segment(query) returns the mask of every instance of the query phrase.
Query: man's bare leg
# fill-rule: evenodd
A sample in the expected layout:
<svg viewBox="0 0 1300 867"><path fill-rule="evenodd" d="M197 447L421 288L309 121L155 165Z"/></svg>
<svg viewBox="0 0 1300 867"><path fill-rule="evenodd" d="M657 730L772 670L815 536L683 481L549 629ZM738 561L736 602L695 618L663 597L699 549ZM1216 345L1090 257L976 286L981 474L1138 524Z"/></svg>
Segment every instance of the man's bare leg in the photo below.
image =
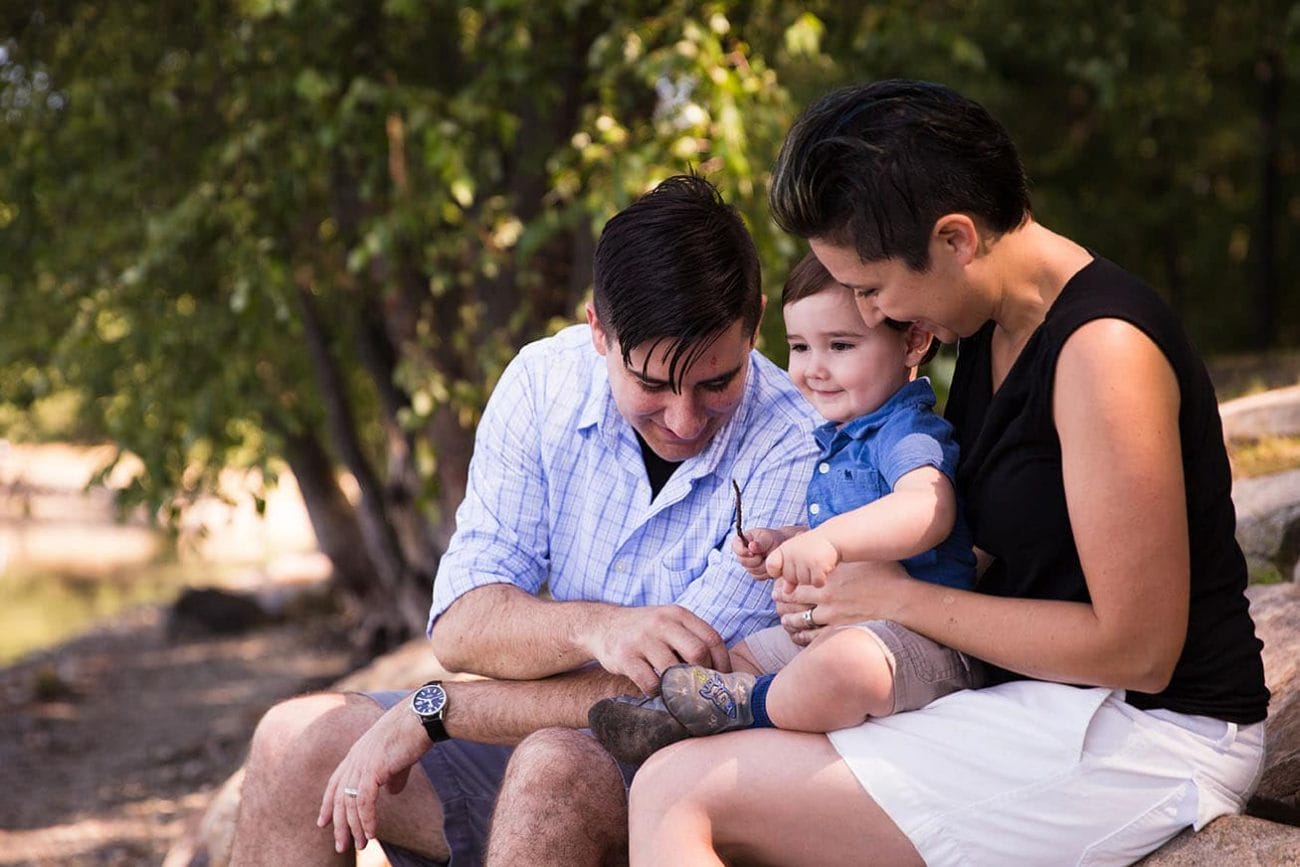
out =
<svg viewBox="0 0 1300 867"><path fill-rule="evenodd" d="M327 780L354 743L383 713L372 699L358 694L322 694L288 700L268 710L254 734L246 767L232 857L234 866L352 864L353 853L336 854L332 829L317 827L316 821ZM380 838L443 862L449 857L442 831L442 809L437 797L424 772L413 767L406 787L398 797L382 793L378 802Z"/></svg>
<svg viewBox="0 0 1300 867"><path fill-rule="evenodd" d="M573 729L550 728L538 732L519 743L508 766L492 822L485 862L490 867L528 864L585 867L627 864L627 816L626 791L621 772L609 754L589 735Z"/></svg>

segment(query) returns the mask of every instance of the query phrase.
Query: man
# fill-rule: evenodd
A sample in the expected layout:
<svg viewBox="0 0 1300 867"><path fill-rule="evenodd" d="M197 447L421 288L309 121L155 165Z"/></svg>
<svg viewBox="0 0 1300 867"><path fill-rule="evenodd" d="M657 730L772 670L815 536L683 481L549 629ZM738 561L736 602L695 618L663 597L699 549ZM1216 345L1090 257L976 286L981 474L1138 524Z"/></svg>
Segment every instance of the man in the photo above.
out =
<svg viewBox="0 0 1300 867"><path fill-rule="evenodd" d="M484 411L455 535L439 567L428 629L441 663L498 680L428 686L412 695L315 695L285 702L268 712L253 739L237 831L235 863L318 864L377 837L394 864L479 864L502 778L508 791L493 821L492 859L499 863L597 863L622 856L626 806L620 768L581 729L591 704L602 697L655 689L660 671L681 660L729 670L727 643L774 621L768 586L751 579L729 553L733 478L743 489L746 521L780 527L800 519L802 493L813 458L810 412L781 370L752 350L763 307L756 250L738 215L699 177L671 178L608 221L597 247L588 323L525 347L508 367ZM595 810L592 834L566 834L565 851L546 854L547 829L585 820Z"/></svg>

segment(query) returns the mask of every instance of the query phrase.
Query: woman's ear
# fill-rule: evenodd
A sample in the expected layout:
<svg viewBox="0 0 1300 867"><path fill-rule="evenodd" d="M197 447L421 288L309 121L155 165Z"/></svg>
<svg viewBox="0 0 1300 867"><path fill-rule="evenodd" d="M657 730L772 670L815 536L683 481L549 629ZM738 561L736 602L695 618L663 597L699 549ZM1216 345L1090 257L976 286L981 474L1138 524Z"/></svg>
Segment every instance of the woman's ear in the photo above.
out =
<svg viewBox="0 0 1300 867"><path fill-rule="evenodd" d="M915 368L929 360L935 339L933 335L914 324L910 324L903 334L905 346L905 365L910 368Z"/></svg>
<svg viewBox="0 0 1300 867"><path fill-rule="evenodd" d="M980 246L980 236L978 228L971 217L962 213L952 213L940 217L935 223L931 239L931 258L937 253L953 258L959 265L967 265L977 256Z"/></svg>

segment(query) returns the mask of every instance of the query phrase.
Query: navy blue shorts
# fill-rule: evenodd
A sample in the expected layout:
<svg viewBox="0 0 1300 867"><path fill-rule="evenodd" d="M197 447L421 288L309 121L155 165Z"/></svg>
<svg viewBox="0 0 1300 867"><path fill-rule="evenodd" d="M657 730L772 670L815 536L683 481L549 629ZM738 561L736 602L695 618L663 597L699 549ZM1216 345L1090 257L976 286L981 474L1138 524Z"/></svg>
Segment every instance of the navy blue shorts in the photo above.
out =
<svg viewBox="0 0 1300 867"><path fill-rule="evenodd" d="M431 783L441 803L444 815L443 831L451 854L450 867L479 867L482 861L496 799L514 746L487 744L457 739L452 739L430 746L418 763ZM392 867L434 867L442 863L380 841ZM410 691L386 691L367 694L386 710L410 695ZM626 786L630 785L635 768L620 765Z"/></svg>

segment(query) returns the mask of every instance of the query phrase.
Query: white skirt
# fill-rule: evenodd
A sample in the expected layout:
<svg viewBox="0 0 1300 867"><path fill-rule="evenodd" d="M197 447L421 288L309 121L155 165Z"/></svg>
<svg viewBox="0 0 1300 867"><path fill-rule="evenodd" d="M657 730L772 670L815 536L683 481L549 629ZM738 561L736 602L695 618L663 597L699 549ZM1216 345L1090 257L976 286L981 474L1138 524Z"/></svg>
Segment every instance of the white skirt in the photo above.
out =
<svg viewBox="0 0 1300 867"><path fill-rule="evenodd" d="M928 865L992 865L1131 864L1189 826L1199 829L1213 818L1240 810L1258 783L1264 758L1264 723L1242 726L1206 717L1137 709L1125 703L1123 690L1087 689L1035 681L1018 681L985 689L952 693L919 710L880 719L830 734L830 740L868 793L911 840Z"/></svg>

